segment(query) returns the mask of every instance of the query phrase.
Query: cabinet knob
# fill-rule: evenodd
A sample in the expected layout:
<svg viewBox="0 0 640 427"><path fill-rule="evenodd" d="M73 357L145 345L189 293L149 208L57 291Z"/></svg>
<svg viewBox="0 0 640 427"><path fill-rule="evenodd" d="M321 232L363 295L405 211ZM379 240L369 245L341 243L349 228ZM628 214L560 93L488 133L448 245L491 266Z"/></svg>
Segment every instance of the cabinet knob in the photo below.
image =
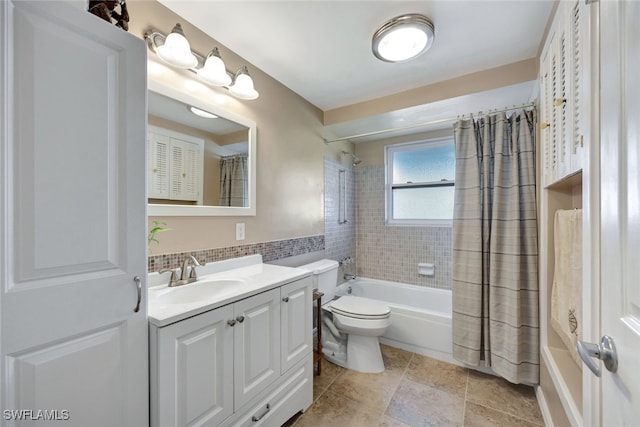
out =
<svg viewBox="0 0 640 427"><path fill-rule="evenodd" d="M228 320L227 324L232 327L236 324L236 320L234 319L230 319L232 320Z"/></svg>
<svg viewBox="0 0 640 427"><path fill-rule="evenodd" d="M282 300L283 302L288 303L289 301L289 297L283 297Z"/></svg>
<svg viewBox="0 0 640 427"><path fill-rule="evenodd" d="M243 316L239 316L235 319L239 322L237 323L243 323L245 319L245 317Z"/></svg>
<svg viewBox="0 0 640 427"><path fill-rule="evenodd" d="M556 98L554 101L554 105L557 106L561 106L567 102L568 101L564 98Z"/></svg>
<svg viewBox="0 0 640 427"><path fill-rule="evenodd" d="M549 127L549 123L541 123L540 122L539 127L541 130L545 129Z"/></svg>

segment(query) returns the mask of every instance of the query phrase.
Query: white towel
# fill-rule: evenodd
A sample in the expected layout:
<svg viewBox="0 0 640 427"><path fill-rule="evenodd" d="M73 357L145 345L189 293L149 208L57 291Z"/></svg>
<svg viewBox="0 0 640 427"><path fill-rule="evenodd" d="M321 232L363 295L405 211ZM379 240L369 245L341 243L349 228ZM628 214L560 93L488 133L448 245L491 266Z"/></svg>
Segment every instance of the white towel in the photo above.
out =
<svg viewBox="0 0 640 427"><path fill-rule="evenodd" d="M551 325L568 348L571 355L577 364L582 368L582 364L576 349L577 340L582 338L582 209L560 210L555 212L554 231L555 265L551 297Z"/></svg>

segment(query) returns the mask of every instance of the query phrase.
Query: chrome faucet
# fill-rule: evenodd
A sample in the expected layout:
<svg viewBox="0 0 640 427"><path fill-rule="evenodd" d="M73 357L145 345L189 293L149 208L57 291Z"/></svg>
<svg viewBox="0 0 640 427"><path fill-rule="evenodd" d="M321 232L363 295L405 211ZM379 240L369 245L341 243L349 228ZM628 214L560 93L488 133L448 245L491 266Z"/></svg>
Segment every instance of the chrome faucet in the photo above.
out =
<svg viewBox="0 0 640 427"><path fill-rule="evenodd" d="M189 255L183 262L181 270L181 274L180 281L184 283L179 284L183 284L191 283L197 281L197 277L196 266L202 266L199 262L193 255ZM191 268L188 264L192 264Z"/></svg>
<svg viewBox="0 0 640 427"><path fill-rule="evenodd" d="M343 277L344 277L345 280L352 280L356 279L356 276L351 274L347 274L345 273Z"/></svg>
<svg viewBox="0 0 640 427"><path fill-rule="evenodd" d="M196 267L202 265L194 256L190 255L183 262L181 268L170 269L166 269L160 270L160 274L167 272L172 272L169 280L168 287L174 287L183 285L194 282L198 280L197 274ZM178 279L178 273L181 276ZM191 268L188 264L192 264Z"/></svg>

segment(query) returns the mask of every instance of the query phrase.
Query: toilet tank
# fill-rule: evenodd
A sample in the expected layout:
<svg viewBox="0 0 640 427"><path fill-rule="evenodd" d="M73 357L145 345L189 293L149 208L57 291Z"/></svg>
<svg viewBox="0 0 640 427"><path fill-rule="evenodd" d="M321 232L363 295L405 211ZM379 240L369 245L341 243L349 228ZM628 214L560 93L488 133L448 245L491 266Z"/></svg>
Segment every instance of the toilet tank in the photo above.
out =
<svg viewBox="0 0 640 427"><path fill-rule="evenodd" d="M312 263L303 265L299 267L310 271L313 273L313 287L318 289L318 291L324 293L322 299L322 303L332 300L335 294L338 276L338 267L339 265L337 261L326 259L325 259Z"/></svg>

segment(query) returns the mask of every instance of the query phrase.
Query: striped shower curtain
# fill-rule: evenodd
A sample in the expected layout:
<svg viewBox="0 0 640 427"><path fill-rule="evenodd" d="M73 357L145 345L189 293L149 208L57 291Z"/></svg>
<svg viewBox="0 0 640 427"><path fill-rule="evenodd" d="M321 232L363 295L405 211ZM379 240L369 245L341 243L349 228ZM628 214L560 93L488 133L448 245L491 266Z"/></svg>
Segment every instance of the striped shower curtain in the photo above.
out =
<svg viewBox="0 0 640 427"><path fill-rule="evenodd" d="M247 155L238 155L222 157L220 163L220 197L219 206L244 207L248 206L247 199L248 195L247 180Z"/></svg>
<svg viewBox="0 0 640 427"><path fill-rule="evenodd" d="M468 119L459 120L454 126L456 157L455 193L453 229L453 357L471 366L486 366L512 383L539 384L539 357L538 266L535 167L535 130L536 114L534 109L507 117L505 113L484 116L476 120Z"/></svg>

